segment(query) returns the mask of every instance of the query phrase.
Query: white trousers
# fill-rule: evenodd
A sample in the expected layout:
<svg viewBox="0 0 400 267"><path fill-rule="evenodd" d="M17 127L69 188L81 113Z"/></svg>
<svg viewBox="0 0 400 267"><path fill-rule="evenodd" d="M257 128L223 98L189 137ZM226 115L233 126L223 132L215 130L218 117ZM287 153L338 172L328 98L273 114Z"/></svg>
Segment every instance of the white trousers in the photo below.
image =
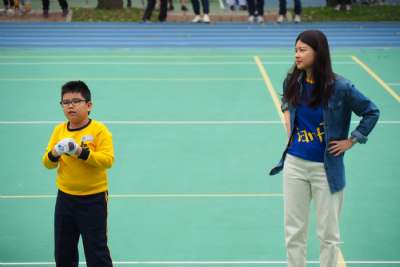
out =
<svg viewBox="0 0 400 267"><path fill-rule="evenodd" d="M325 267L337 267L340 241L339 221L340 213L343 201L343 191L332 194L330 191L323 163L309 161L287 154L285 162L283 172L285 238L287 253L289 267L302 267L306 266L307 241L307 234L310 202L313 198L316 206L317 226L317 234L320 241L320 266Z"/></svg>

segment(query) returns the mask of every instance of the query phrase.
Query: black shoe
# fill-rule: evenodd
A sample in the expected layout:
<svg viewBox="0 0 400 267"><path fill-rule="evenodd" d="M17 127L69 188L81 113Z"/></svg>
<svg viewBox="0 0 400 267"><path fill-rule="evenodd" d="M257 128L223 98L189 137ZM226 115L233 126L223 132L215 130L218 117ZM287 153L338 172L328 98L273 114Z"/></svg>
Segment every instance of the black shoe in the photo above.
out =
<svg viewBox="0 0 400 267"><path fill-rule="evenodd" d="M239 9L242 11L247 11L248 9L249 8L245 5L241 5Z"/></svg>
<svg viewBox="0 0 400 267"><path fill-rule="evenodd" d="M231 5L230 8L231 11L235 11L235 6L233 5Z"/></svg>
<svg viewBox="0 0 400 267"><path fill-rule="evenodd" d="M182 5L181 8L182 11L188 11L188 7L187 9L186 5Z"/></svg>
<svg viewBox="0 0 400 267"><path fill-rule="evenodd" d="M69 10L68 9L64 9L62 12L62 16L64 17L68 17L67 16L69 12Z"/></svg>
<svg viewBox="0 0 400 267"><path fill-rule="evenodd" d="M168 8L169 11L173 11L174 10L174 6L172 5L171 4Z"/></svg>

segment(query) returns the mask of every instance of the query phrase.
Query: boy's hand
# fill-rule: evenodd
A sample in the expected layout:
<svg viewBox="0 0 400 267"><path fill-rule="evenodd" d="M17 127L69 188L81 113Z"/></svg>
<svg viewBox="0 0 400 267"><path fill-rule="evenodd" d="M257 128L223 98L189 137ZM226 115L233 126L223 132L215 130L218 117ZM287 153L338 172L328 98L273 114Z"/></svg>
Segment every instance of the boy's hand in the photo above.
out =
<svg viewBox="0 0 400 267"><path fill-rule="evenodd" d="M63 139L56 144L53 150L56 153L52 153L57 155L54 156L61 156L61 155L66 153L70 155L72 155L76 153L79 147L79 146L75 141L74 139L70 138L67 138Z"/></svg>
<svg viewBox="0 0 400 267"><path fill-rule="evenodd" d="M52 151L52 154L57 157L58 157L65 153L66 151L66 146L64 140L62 140L58 142L54 147Z"/></svg>

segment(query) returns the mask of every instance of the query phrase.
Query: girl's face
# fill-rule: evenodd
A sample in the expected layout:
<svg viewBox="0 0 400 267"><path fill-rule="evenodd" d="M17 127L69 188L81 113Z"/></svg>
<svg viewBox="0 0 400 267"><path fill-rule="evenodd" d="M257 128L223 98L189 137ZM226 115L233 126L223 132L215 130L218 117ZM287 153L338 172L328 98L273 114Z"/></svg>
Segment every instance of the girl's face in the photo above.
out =
<svg viewBox="0 0 400 267"><path fill-rule="evenodd" d="M295 62L298 69L303 70L311 70L312 66L313 66L315 58L315 52L312 47L311 47L305 43L304 43L300 40L296 43L295 50Z"/></svg>

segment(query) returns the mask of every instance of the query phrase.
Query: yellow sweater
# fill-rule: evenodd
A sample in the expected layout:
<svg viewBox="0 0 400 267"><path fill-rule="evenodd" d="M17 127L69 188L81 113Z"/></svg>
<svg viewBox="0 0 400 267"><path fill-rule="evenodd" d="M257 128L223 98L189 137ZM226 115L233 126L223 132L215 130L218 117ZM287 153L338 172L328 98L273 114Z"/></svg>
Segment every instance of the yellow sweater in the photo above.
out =
<svg viewBox="0 0 400 267"><path fill-rule="evenodd" d="M108 185L106 169L112 166L114 159L114 153L112 141L112 136L106 126L99 122L91 120L88 125L80 129L72 130L68 130L68 123L62 123L56 126L54 130L42 159L44 166L49 169L57 168L57 176L56 183L58 188L63 192L74 195L88 195L106 191L108 190ZM48 154L57 143L64 138L72 138L84 149L89 149L89 155L86 160L78 158L76 155L70 156L66 154L62 155L57 162L50 161Z"/></svg>

